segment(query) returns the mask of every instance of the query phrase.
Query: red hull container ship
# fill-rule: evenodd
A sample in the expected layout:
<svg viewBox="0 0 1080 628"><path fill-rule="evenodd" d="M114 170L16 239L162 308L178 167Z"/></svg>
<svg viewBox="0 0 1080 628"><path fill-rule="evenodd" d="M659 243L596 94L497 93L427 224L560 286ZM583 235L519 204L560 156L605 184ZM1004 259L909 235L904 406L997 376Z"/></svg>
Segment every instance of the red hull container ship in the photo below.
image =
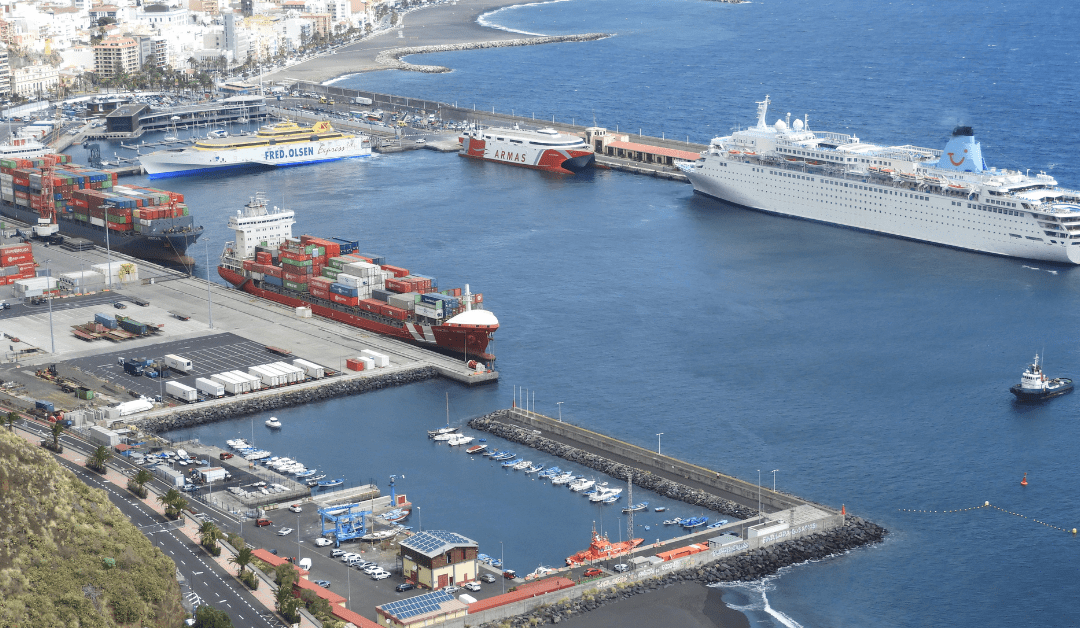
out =
<svg viewBox="0 0 1080 628"><path fill-rule="evenodd" d="M310 307L313 314L418 345L475 360L493 361L495 357L489 350L489 344L499 325L497 318L483 307L483 294L470 294L469 287L439 291L434 278L411 274L407 269L390 265L379 255L357 253L358 242L303 236L293 239L291 231L295 216L293 211L269 206L264 196L256 195L229 223L236 240L226 243L218 270L220 276L234 286L250 294L292 307Z"/></svg>
<svg viewBox="0 0 1080 628"><path fill-rule="evenodd" d="M559 173L572 174L592 166L595 161L595 154L584 140L578 136L560 134L554 129L524 130L515 128L491 128L465 131L459 139L461 145L459 156L508 164Z"/></svg>

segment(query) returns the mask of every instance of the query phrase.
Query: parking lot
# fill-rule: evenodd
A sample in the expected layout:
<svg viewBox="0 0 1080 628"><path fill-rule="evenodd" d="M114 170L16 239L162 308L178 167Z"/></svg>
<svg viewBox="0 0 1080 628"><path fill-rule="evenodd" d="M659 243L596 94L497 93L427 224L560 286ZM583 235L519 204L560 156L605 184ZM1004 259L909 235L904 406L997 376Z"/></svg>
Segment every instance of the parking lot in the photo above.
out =
<svg viewBox="0 0 1080 628"><path fill-rule="evenodd" d="M231 333L222 333L214 335L167 342L130 349L119 348L107 353L71 360L65 363L107 381L113 382L151 398L163 394L164 381L178 381L193 388L195 379L231 370L247 371L248 367L278 361L290 360L269 352L264 345L243 338ZM165 371L165 379L126 374L118 358L138 358L157 359L167 354L180 355L192 361L193 371L186 376L174 371Z"/></svg>

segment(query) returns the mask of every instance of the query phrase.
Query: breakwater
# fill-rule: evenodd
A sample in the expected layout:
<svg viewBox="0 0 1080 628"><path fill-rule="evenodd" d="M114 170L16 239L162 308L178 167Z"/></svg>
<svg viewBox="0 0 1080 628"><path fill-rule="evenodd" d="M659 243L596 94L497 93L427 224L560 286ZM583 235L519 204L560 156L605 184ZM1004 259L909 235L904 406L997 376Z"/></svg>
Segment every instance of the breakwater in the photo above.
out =
<svg viewBox="0 0 1080 628"><path fill-rule="evenodd" d="M468 424L471 428L487 432L513 442L519 443L606 474L620 480L627 481L632 477L634 485L645 488L667 497L741 519L748 519L757 515L757 511L733 501L638 468L612 460L604 456L544 437L531 430L510 425L506 423L511 411L501 410L490 414L470 420Z"/></svg>
<svg viewBox="0 0 1080 628"><path fill-rule="evenodd" d="M429 53L461 51L494 48L537 45L555 43L595 41L613 36L606 33L586 33L573 35L557 36L535 37L496 41L405 47L391 49L379 53L376 58L376 62L391 69L428 73L447 73L453 70L443 66L411 64L402 60L404 56Z"/></svg>
<svg viewBox="0 0 1080 628"><path fill-rule="evenodd" d="M318 385L274 390L267 393L253 393L237 398L232 398L173 408L165 412L149 416L138 421L139 427L150 432L161 432L200 425L226 419L283 408L299 406L336 397L361 394L395 386L399 386L426 380L440 375L437 369L429 366L401 371L370 377L357 377L333 380L320 380Z"/></svg>
<svg viewBox="0 0 1080 628"><path fill-rule="evenodd" d="M871 522L858 517L848 516L843 525L823 532L753 550L743 554L722 558L710 563L688 569L674 570L665 574L632 582L628 581L605 587L583 592L578 596L549 604L542 604L525 613L480 624L484 628L534 626L540 624L557 624L564 619L592 611L619 600L680 584L695 583L710 585L728 582L751 581L775 574L782 568L838 555L857 548L882 541L889 531Z"/></svg>

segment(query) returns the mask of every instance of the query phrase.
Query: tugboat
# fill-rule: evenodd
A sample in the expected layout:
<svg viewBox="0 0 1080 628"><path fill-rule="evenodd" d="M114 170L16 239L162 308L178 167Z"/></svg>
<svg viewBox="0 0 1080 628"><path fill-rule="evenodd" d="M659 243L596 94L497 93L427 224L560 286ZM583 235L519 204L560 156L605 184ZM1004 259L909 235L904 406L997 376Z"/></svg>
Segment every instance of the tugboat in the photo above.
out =
<svg viewBox="0 0 1080 628"><path fill-rule="evenodd" d="M1033 401L1046 399L1073 391L1073 381L1069 378L1063 378L1047 379L1039 364L1039 357L1036 353L1033 363L1029 365L1022 375L1021 384L1010 387L1010 392L1016 396L1019 401Z"/></svg>
<svg viewBox="0 0 1080 628"><path fill-rule="evenodd" d="M597 533L594 522L592 533L592 541L589 548L566 558L566 564L571 567L577 566L593 560L607 559L626 554L630 552L644 541L640 538L616 543L611 543L606 536Z"/></svg>

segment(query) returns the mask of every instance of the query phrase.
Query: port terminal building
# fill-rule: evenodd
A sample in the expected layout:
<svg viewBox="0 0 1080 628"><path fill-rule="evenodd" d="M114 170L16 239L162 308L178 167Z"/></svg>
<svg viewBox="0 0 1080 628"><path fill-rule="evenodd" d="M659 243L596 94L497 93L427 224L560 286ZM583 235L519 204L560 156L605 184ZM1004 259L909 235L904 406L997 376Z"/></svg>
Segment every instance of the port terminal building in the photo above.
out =
<svg viewBox="0 0 1080 628"><path fill-rule="evenodd" d="M457 585L474 580L477 576L478 543L456 533L445 531L434 530L420 532L400 542L400 556L406 580L430 589L440 589L449 585Z"/></svg>
<svg viewBox="0 0 1080 628"><path fill-rule="evenodd" d="M695 161L701 157L700 153L689 151L635 142L630 142L630 134L612 133L607 128L593 126L585 128L585 138L596 154L649 164L672 166L679 162L688 161Z"/></svg>

